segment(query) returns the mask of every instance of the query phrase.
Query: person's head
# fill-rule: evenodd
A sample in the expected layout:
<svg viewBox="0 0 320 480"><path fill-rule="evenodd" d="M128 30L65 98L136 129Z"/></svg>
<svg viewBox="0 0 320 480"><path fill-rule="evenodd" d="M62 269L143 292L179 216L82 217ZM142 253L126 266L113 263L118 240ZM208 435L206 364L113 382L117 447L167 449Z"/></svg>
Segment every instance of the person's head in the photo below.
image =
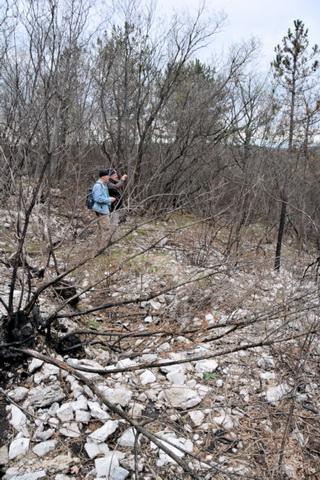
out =
<svg viewBox="0 0 320 480"><path fill-rule="evenodd" d="M99 178L103 183L107 183L110 177L109 172L110 169L103 169L99 171Z"/></svg>
<svg viewBox="0 0 320 480"><path fill-rule="evenodd" d="M111 179L116 180L118 179L118 174L116 170L112 168L108 168L110 169L107 169L108 174Z"/></svg>

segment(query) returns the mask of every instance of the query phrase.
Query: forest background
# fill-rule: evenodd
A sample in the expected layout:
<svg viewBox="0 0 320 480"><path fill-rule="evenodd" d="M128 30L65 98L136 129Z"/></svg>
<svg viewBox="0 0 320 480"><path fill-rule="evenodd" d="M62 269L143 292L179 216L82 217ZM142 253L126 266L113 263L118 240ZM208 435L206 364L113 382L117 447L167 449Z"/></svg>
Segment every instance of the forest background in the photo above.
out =
<svg viewBox="0 0 320 480"><path fill-rule="evenodd" d="M157 19L155 11L136 2L118 4L117 10L106 4L98 19L94 2L78 1L23 2L9 1L2 3L1 14L1 133L2 161L1 190L3 200L12 193L41 184L42 195L49 198L51 188L62 188L68 200L67 211L74 216L83 206L84 193L97 176L98 169L111 166L129 175L125 194L129 208L140 212L156 214L177 208L230 227L229 250L239 243L242 227L261 221L271 239L278 233L278 242L275 263L279 267L283 231L292 236L300 252L305 248L318 248L319 199L318 139L319 105L317 49L309 45L307 28L300 19L295 21L282 41L275 40L275 54L270 73L266 75L259 71L259 45L254 39L232 47L223 58L216 58L209 64L200 61L197 56L203 47L214 41L226 19L223 13L209 13L202 6L194 17L176 15L167 23Z"/></svg>
<svg viewBox="0 0 320 480"><path fill-rule="evenodd" d="M129 208L153 214L179 208L230 227L229 250L239 243L243 226L258 222L263 223L270 238L279 233L276 260L279 264L283 231L292 236L299 250L318 247L319 203L318 186L319 182L317 136L319 108L317 49L309 45L307 27L298 19L277 47L276 38L274 60L270 73L259 72L259 45L254 39L235 46L222 58L216 58L208 65L197 58L203 47L214 41L226 19L223 13L209 13L202 6L194 17L176 15L167 23L157 19L155 11L136 2L118 4L117 10L107 4L99 14L99 24L93 2L77 1L22 2L6 1L1 7L1 124L2 169L1 188L3 200L12 193L41 184L42 195L49 198L51 188L62 188L68 199L67 211L74 216L83 205L84 193L97 176L98 169L111 166L128 175L126 197Z"/></svg>

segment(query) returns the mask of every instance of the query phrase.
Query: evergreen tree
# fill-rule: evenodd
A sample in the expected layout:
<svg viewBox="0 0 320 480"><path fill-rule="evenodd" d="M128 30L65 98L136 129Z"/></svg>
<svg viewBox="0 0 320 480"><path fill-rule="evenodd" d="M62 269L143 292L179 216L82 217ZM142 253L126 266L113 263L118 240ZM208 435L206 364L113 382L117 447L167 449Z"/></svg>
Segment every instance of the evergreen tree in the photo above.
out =
<svg viewBox="0 0 320 480"><path fill-rule="evenodd" d="M279 271L280 267L281 248L286 219L289 190L289 185L293 172L292 166L293 162L295 135L298 135L299 129L299 107L306 91L312 88L312 77L320 65L317 59L318 53L318 46L316 45L309 51L308 31L301 20L294 20L294 31L288 30L288 34L282 39L282 46L278 45L275 49L276 57L272 64L273 74L277 85L285 96L283 101L285 122L288 127L287 148L287 162L284 174L284 180L280 188L281 210L278 229L278 235L275 260L275 269Z"/></svg>

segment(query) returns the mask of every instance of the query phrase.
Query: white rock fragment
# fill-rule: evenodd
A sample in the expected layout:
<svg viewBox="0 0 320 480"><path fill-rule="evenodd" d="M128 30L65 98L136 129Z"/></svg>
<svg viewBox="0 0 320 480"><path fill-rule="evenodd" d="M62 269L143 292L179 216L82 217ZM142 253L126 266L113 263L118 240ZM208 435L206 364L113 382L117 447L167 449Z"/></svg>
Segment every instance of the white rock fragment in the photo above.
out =
<svg viewBox="0 0 320 480"><path fill-rule="evenodd" d="M141 415L145 408L145 406L135 402L135 403L130 404L130 407L128 411L128 414L133 417L136 417Z"/></svg>
<svg viewBox="0 0 320 480"><path fill-rule="evenodd" d="M243 399L245 402L249 402L250 398L249 393L247 389L241 389L239 393L242 397L243 395Z"/></svg>
<svg viewBox="0 0 320 480"><path fill-rule="evenodd" d="M62 422L69 422L73 420L73 408L71 403L66 403L62 405L61 406L58 410L57 409L56 415L60 420Z"/></svg>
<svg viewBox="0 0 320 480"><path fill-rule="evenodd" d="M25 455L28 451L30 442L29 438L21 437L14 439L11 443L9 449L9 459L11 460L21 455Z"/></svg>
<svg viewBox="0 0 320 480"><path fill-rule="evenodd" d="M8 469L5 476L4 475L3 480L36 480L41 479L45 477L47 478L47 474L45 470L42 470L34 472L27 473L19 475L19 471L15 472L14 469Z"/></svg>
<svg viewBox="0 0 320 480"><path fill-rule="evenodd" d="M284 474L285 474L285 477L292 480L298 480L298 478L295 467L294 466L289 464L285 464L282 469Z"/></svg>
<svg viewBox="0 0 320 480"><path fill-rule="evenodd" d="M232 430L234 427L234 421L231 415L227 414L226 412L222 410L220 416L215 417L212 419L215 424L222 427L226 430Z"/></svg>
<svg viewBox="0 0 320 480"><path fill-rule="evenodd" d="M13 400L18 403L24 400L29 392L29 389L25 387L18 387L13 390L9 392L8 391L8 396Z"/></svg>
<svg viewBox="0 0 320 480"><path fill-rule="evenodd" d="M60 423L58 419L54 417L48 419L48 424L51 428L56 429L58 428Z"/></svg>
<svg viewBox="0 0 320 480"><path fill-rule="evenodd" d="M80 410L82 409L78 410L77 410L75 415L77 423L78 422L83 423L87 423L89 422L91 418L91 414L90 412L86 410Z"/></svg>
<svg viewBox="0 0 320 480"><path fill-rule="evenodd" d="M158 432L157 436L160 437L165 447L178 457L182 459L185 455L185 452L191 453L193 450L193 443L188 439L181 437L177 437L175 433L167 432ZM166 464L166 463L170 463L175 462L168 454L159 449L159 459L157 462L157 466L162 466Z"/></svg>
<svg viewBox="0 0 320 480"><path fill-rule="evenodd" d="M81 432L80 431L77 423L73 422L69 423L64 423L60 429L60 433L65 436L71 438L77 438L81 436Z"/></svg>
<svg viewBox="0 0 320 480"><path fill-rule="evenodd" d="M89 391L90 391L86 385L83 386L79 384L79 383L73 376L69 375L68 375L66 379L70 384L70 390L71 390L74 397L74 398L78 398L78 397L83 395L84 390L86 389Z"/></svg>
<svg viewBox="0 0 320 480"><path fill-rule="evenodd" d="M49 440L55 432L55 430L50 428L46 430L44 430L44 426L42 423L35 431L32 438L33 441L39 441L43 442Z"/></svg>
<svg viewBox="0 0 320 480"><path fill-rule="evenodd" d="M24 409L30 405L36 407L44 407L52 405L55 402L60 402L65 398L65 394L58 383L50 386L38 386L30 390L26 399L23 404Z"/></svg>
<svg viewBox="0 0 320 480"><path fill-rule="evenodd" d="M41 371L35 373L34 376L34 380L35 384L39 384L53 376L57 376L58 375L60 370L57 366L49 364L45 364L42 368Z"/></svg>
<svg viewBox="0 0 320 480"><path fill-rule="evenodd" d="M45 455L51 451L55 449L56 445L56 441L54 440L50 440L48 441L42 442L34 446L32 450L37 456L41 457Z"/></svg>
<svg viewBox="0 0 320 480"><path fill-rule="evenodd" d="M132 447L134 446L136 441L135 430L134 428L129 428L123 433L118 442L120 446L127 446ZM140 444L140 440L138 438L138 444Z"/></svg>
<svg viewBox="0 0 320 480"><path fill-rule="evenodd" d="M140 378L142 385L146 385L147 384L156 382L156 377L151 370L145 370L140 376Z"/></svg>
<svg viewBox="0 0 320 480"><path fill-rule="evenodd" d="M48 415L50 416L54 416L58 410L59 410L60 406L58 402L54 402L47 411Z"/></svg>
<svg viewBox="0 0 320 480"><path fill-rule="evenodd" d="M92 442L87 442L84 447L90 459L96 458L98 456L105 455L109 452L109 448L107 444L103 443L95 443L91 441Z"/></svg>
<svg viewBox="0 0 320 480"><path fill-rule="evenodd" d="M269 388L266 392L266 398L269 403L276 403L280 401L290 390L290 387L286 384L285 383L274 387Z"/></svg>
<svg viewBox="0 0 320 480"><path fill-rule="evenodd" d="M155 310L159 310L161 307L161 303L159 301L153 300L151 300L147 303L149 303L151 307Z"/></svg>
<svg viewBox="0 0 320 480"><path fill-rule="evenodd" d="M91 348L87 350L90 350L91 355L95 355L94 356L90 358L92 358L104 367L106 367L110 362L110 356L111 358L110 352L106 351L102 349L96 349L98 350L92 349L92 351Z"/></svg>
<svg viewBox="0 0 320 480"><path fill-rule="evenodd" d="M55 476L54 480L75 480L74 477L71 477L67 475L61 474L59 474Z"/></svg>
<svg viewBox="0 0 320 480"><path fill-rule="evenodd" d="M78 366L93 370L104 370L103 366L102 366L97 362L93 360L87 359L76 359L72 358L74 359L68 359L66 363L75 368ZM93 372L95 371L89 372L82 371L82 375L84 376L88 379L93 380L98 380L100 377L99 373ZM70 375L66 378L70 381L69 379Z"/></svg>
<svg viewBox="0 0 320 480"><path fill-rule="evenodd" d="M104 442L111 434L115 432L115 431L118 427L119 423L120 422L116 421L109 420L100 428L91 433L87 438L91 441L95 442L100 443Z"/></svg>
<svg viewBox="0 0 320 480"><path fill-rule="evenodd" d="M96 473L97 477L107 478L111 480L124 480L129 476L129 472L123 468L119 466L119 461L117 457L114 452L110 452L109 456L103 457L104 458L99 458L95 460L95 465Z"/></svg>
<svg viewBox="0 0 320 480"><path fill-rule="evenodd" d="M100 384L99 389L104 396L107 400L114 404L118 404L124 407L129 403L132 397L132 392L129 390L122 387L110 388Z"/></svg>
<svg viewBox="0 0 320 480"><path fill-rule="evenodd" d="M154 363L160 360L157 354L146 354L146 353L142 355L141 358L142 363Z"/></svg>
<svg viewBox="0 0 320 480"><path fill-rule="evenodd" d="M91 414L92 417L100 420L103 422L104 422L110 419L110 415L104 410L101 407L98 402L88 401L88 406L90 410Z"/></svg>
<svg viewBox="0 0 320 480"><path fill-rule="evenodd" d="M36 358L33 358L28 367L28 371L31 373L33 373L40 368L41 368L44 363L45 362L41 360Z"/></svg>
<svg viewBox="0 0 320 480"><path fill-rule="evenodd" d="M137 363L129 358L123 358L125 359L121 359L116 365L116 368L125 368L129 367L137 365L135 364Z"/></svg>
<svg viewBox="0 0 320 480"><path fill-rule="evenodd" d="M161 401L174 408L185 409L191 408L198 404L202 401L202 397L196 390L192 388L188 388L187 386L182 385L180 386L174 386L165 390L161 391L158 397L158 400Z"/></svg>
<svg viewBox="0 0 320 480"><path fill-rule="evenodd" d="M186 370L186 364L178 365L174 364L176 365L161 366L160 369L160 371L166 374L173 372L175 372L179 371L184 373Z"/></svg>
<svg viewBox="0 0 320 480"><path fill-rule="evenodd" d="M170 349L171 348L169 342L164 342L163 344L159 345L158 350L161 351L165 351Z"/></svg>
<svg viewBox="0 0 320 480"><path fill-rule="evenodd" d="M9 422L17 432L21 432L25 437L29 437L29 433L27 427L27 418L25 414L16 406L11 404L8 408L11 414L11 419L10 417Z"/></svg>
<svg viewBox="0 0 320 480"><path fill-rule="evenodd" d="M261 369L267 370L274 369L275 365L275 363L273 357L269 355L262 355L260 359L259 359L257 363L258 367L263 368Z"/></svg>
<svg viewBox="0 0 320 480"><path fill-rule="evenodd" d="M88 408L88 400L82 395L78 397L76 401L70 403L74 411L75 412L80 409L81 410L87 410Z"/></svg>
<svg viewBox="0 0 320 480"><path fill-rule="evenodd" d="M195 366L197 371L201 373L208 372L213 372L218 368L218 364L215 360L211 359L204 359L206 360L202 360L195 362Z"/></svg>
<svg viewBox="0 0 320 480"><path fill-rule="evenodd" d="M202 425L205 417L205 413L199 410L196 410L194 411L189 412L189 415L191 419L196 426L198 426Z"/></svg>
<svg viewBox="0 0 320 480"><path fill-rule="evenodd" d="M178 368L180 369L173 370L168 373L167 374L166 376L169 381L173 384L180 385L184 385L185 381L185 376L184 369L182 368Z"/></svg>
<svg viewBox="0 0 320 480"><path fill-rule="evenodd" d="M20 475L19 474L19 468L17 467L9 467L6 471L6 473L2 480L5 480L12 479L12 477Z"/></svg>
<svg viewBox="0 0 320 480"><path fill-rule="evenodd" d="M291 437L298 441L299 445L305 447L305 446L307 442L303 434L297 429L296 429L292 432Z"/></svg>
<svg viewBox="0 0 320 480"><path fill-rule="evenodd" d="M184 351L180 352L170 352L169 355L170 359L176 361L184 360L188 357L188 353ZM191 363L186 363L179 365L179 368L184 368L185 370L190 369L190 370L194 370L194 369ZM175 368L177 368L177 365L174 365Z"/></svg>
<svg viewBox="0 0 320 480"><path fill-rule="evenodd" d="M261 372L260 374L260 378L266 380L271 380L276 378L276 374L273 372Z"/></svg>

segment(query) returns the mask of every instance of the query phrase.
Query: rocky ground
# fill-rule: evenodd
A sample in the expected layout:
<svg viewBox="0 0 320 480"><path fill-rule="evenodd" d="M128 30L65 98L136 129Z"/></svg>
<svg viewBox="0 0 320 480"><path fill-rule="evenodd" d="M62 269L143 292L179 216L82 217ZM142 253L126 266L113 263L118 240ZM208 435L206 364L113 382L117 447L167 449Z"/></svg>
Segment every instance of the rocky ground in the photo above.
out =
<svg viewBox="0 0 320 480"><path fill-rule="evenodd" d="M257 225L243 233L245 241L237 252L226 255L228 232L217 225L198 224L188 216L176 215L165 220L149 221L131 217L121 224L113 237L119 240L104 253L80 265L65 280L82 295L73 306L63 304L61 293L50 287L40 296L39 307L44 320L55 312L50 338L43 333L37 333L34 345L19 362L4 365L1 408L0 413L2 422L0 459L3 480L49 480L108 479L112 480L231 479L320 480L320 461L319 298L315 267L306 268L312 263L312 257L296 255L293 246L284 245L282 269L277 274L272 269L274 245L263 242L263 229ZM57 246L42 279L33 277L33 290L53 276L90 255L94 241L94 232L85 216L75 224L57 213L51 228ZM13 217L5 214L1 235L2 256L0 293L5 302L9 291L11 270L9 258L15 250L12 234ZM40 209L31 226L26 249L27 258L39 268L44 266L48 247ZM15 290L15 302L28 302L27 280L21 267L19 285Z"/></svg>

